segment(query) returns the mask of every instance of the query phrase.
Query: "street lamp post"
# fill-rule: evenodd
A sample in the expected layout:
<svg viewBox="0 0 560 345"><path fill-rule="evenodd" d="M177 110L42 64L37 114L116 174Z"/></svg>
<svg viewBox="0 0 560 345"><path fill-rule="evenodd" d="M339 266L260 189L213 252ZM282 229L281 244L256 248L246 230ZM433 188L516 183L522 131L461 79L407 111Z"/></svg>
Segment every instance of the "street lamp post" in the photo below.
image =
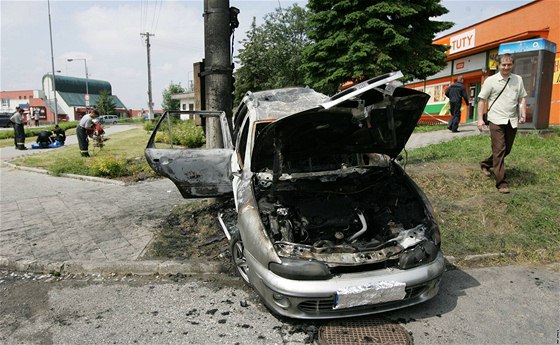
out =
<svg viewBox="0 0 560 345"><path fill-rule="evenodd" d="M50 5L50 1L48 1L48 12L49 24L50 46L51 54L52 76L52 89L54 96L54 117L55 125L58 125L58 113L56 91L55 71L54 62L54 55L53 50L52 31L51 20Z"/></svg>
<svg viewBox="0 0 560 345"><path fill-rule="evenodd" d="M83 60L84 62L85 69L86 83L86 92L85 99L86 111L89 106L89 100L90 94L89 96L88 81L88 71L86 58L68 58L67 61L70 62L77 60Z"/></svg>

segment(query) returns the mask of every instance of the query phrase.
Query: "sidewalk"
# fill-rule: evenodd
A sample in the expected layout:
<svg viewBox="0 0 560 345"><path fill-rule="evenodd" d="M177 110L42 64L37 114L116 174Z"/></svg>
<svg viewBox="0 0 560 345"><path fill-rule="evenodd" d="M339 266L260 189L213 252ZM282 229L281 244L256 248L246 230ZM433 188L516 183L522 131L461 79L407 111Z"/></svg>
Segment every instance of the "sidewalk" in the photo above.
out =
<svg viewBox="0 0 560 345"><path fill-rule="evenodd" d="M168 178L128 185L101 183L102 179L77 179L58 177L11 167L5 161L18 156L39 153L55 149L39 149L19 151L12 147L0 148L0 189L0 268L21 271L99 274L176 274L219 273L227 269L215 263L191 261L187 262L142 260L142 254L149 244L160 221L166 217L174 206L190 202L182 198L174 184ZM465 136L480 135L475 125L462 125L458 134L445 130L413 134L405 148L412 149L442 142ZM106 128L107 135L134 128L130 125L119 125ZM66 145L77 144L76 136L67 136Z"/></svg>

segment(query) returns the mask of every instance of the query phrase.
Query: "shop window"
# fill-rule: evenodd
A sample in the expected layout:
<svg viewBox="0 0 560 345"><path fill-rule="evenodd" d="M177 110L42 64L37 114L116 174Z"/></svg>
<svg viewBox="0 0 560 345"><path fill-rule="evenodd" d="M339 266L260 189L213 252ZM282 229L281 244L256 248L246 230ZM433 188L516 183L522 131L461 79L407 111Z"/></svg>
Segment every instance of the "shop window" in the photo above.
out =
<svg viewBox="0 0 560 345"><path fill-rule="evenodd" d="M430 98L428 102L429 103L446 102L447 100L446 96L445 95L445 90L449 85L449 83L445 83L441 84L433 85L428 85L424 88L425 87L420 87L414 88L420 91L422 91L430 95Z"/></svg>

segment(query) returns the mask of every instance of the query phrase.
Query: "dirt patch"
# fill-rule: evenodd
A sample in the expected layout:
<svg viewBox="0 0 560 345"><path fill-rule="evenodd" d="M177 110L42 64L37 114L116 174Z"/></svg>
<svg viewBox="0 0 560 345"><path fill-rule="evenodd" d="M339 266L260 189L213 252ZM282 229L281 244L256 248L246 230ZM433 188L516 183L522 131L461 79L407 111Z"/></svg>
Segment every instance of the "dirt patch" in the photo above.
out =
<svg viewBox="0 0 560 345"><path fill-rule="evenodd" d="M140 172L135 172L131 175L128 176L114 177L115 180L118 180L124 182L128 184L131 184L143 181L147 181L157 179L163 178L161 177L152 172L138 171Z"/></svg>
<svg viewBox="0 0 560 345"><path fill-rule="evenodd" d="M170 259L179 260L195 259L219 262L226 264L230 264L229 243L218 221L218 213L225 211L230 211L235 207L232 199L213 202L207 201L198 201L175 207L169 216L165 218L148 248L144 257L148 259Z"/></svg>

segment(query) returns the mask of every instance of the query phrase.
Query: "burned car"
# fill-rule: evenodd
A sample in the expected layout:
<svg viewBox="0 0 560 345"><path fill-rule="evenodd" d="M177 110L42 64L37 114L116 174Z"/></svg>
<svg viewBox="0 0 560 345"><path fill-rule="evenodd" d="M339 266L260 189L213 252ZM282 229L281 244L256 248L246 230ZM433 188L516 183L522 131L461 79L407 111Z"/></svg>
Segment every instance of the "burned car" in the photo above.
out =
<svg viewBox="0 0 560 345"><path fill-rule="evenodd" d="M436 296L444 267L439 230L427 197L405 172L398 159L429 98L427 94L400 86L401 72L393 72L365 81L330 98L309 88L293 88L247 93L231 120L222 113L208 113L221 124L224 149L198 149L156 148L154 131L145 152L148 162L157 173L172 180L185 198L233 196L236 209L221 215L220 222L230 242L233 261L240 276L255 289L269 308L280 315L304 319L334 318L378 313L420 303ZM165 116L160 119L158 127L166 123Z"/></svg>

